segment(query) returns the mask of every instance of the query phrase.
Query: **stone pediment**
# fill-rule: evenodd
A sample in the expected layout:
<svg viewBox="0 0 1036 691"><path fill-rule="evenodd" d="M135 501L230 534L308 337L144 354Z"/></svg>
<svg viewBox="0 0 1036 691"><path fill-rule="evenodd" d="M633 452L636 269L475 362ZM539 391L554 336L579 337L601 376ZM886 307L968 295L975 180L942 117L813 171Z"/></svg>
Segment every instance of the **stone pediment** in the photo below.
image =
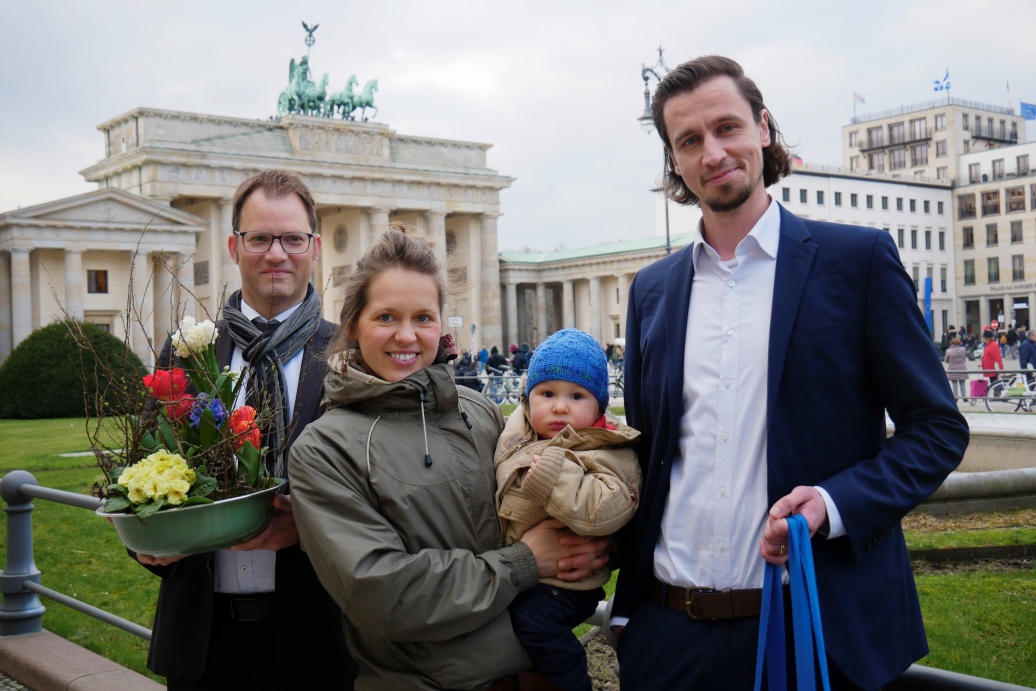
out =
<svg viewBox="0 0 1036 691"><path fill-rule="evenodd" d="M186 231L199 232L207 226L207 222L193 215L113 187L0 214L0 227L21 225L63 227L78 227L141 228L145 226L166 231Z"/></svg>

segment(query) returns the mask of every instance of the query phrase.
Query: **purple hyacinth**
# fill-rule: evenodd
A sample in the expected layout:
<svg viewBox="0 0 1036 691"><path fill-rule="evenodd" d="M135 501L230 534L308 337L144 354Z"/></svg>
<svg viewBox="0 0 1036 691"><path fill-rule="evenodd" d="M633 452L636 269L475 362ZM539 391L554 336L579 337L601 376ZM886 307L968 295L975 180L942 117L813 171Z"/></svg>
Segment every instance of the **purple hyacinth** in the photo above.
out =
<svg viewBox="0 0 1036 691"><path fill-rule="evenodd" d="M198 429L205 409L207 408L212 411L215 422L217 428L222 426L226 418L226 411L223 405L219 399L205 393L201 393L195 397L193 406L190 415L190 426L194 429Z"/></svg>

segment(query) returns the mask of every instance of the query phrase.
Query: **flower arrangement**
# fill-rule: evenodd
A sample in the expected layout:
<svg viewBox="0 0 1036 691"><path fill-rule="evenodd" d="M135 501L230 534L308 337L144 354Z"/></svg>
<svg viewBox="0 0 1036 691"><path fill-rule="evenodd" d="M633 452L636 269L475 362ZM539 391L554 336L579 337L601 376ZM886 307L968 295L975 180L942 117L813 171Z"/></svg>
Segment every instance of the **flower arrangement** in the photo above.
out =
<svg viewBox="0 0 1036 691"><path fill-rule="evenodd" d="M261 460L267 449L261 446L260 424L266 420L251 406L234 407L242 383L238 373L219 366L214 345L219 332L212 320L199 321L185 315L170 342L182 368L160 369L142 378L144 393L137 413L125 417L120 434L113 435L121 444L101 443L100 433L92 437L107 484L95 488L106 501L103 513L131 513L144 520L160 511L206 504L255 492L275 486Z"/></svg>

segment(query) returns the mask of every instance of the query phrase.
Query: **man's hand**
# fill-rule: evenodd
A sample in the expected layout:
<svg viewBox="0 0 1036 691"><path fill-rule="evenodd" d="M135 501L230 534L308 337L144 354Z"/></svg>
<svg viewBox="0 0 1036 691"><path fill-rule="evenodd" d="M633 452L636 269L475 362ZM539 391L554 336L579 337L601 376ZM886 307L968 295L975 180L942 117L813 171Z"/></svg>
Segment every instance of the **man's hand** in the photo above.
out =
<svg viewBox="0 0 1036 691"><path fill-rule="evenodd" d="M577 535L556 519L546 519L527 530L521 537L521 541L528 545L536 558L540 577L551 577L566 581L580 580L607 564L612 542L610 537L598 538Z"/></svg>
<svg viewBox="0 0 1036 691"><path fill-rule="evenodd" d="M185 557L183 556L164 557L160 558L145 554L136 553L135 556L139 563L148 566L166 566L181 560Z"/></svg>
<svg viewBox="0 0 1036 691"><path fill-rule="evenodd" d="M249 541L233 546L228 549L240 551L262 549L275 551L298 543L300 538L294 518L290 495L274 495L273 502L274 512L270 522L263 531Z"/></svg>
<svg viewBox="0 0 1036 691"><path fill-rule="evenodd" d="M799 486L792 489L791 493L777 500L769 512L760 543L761 556L768 562L778 565L784 564L788 560L787 548L789 531L787 517L793 514L802 514L807 522L810 536L814 535L818 529L827 519L827 509L823 498L813 486Z"/></svg>

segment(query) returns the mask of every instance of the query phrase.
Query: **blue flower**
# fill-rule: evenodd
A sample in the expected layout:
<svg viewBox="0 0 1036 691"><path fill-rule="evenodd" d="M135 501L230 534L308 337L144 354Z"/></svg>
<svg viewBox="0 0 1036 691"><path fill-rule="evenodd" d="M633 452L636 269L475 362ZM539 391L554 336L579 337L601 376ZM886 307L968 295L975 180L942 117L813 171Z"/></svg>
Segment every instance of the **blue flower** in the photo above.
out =
<svg viewBox="0 0 1036 691"><path fill-rule="evenodd" d="M207 408L212 411L217 429L222 426L226 418L226 411L219 398L214 397L209 394L201 393L195 397L193 406L190 415L190 426L194 429L198 429L205 409Z"/></svg>

